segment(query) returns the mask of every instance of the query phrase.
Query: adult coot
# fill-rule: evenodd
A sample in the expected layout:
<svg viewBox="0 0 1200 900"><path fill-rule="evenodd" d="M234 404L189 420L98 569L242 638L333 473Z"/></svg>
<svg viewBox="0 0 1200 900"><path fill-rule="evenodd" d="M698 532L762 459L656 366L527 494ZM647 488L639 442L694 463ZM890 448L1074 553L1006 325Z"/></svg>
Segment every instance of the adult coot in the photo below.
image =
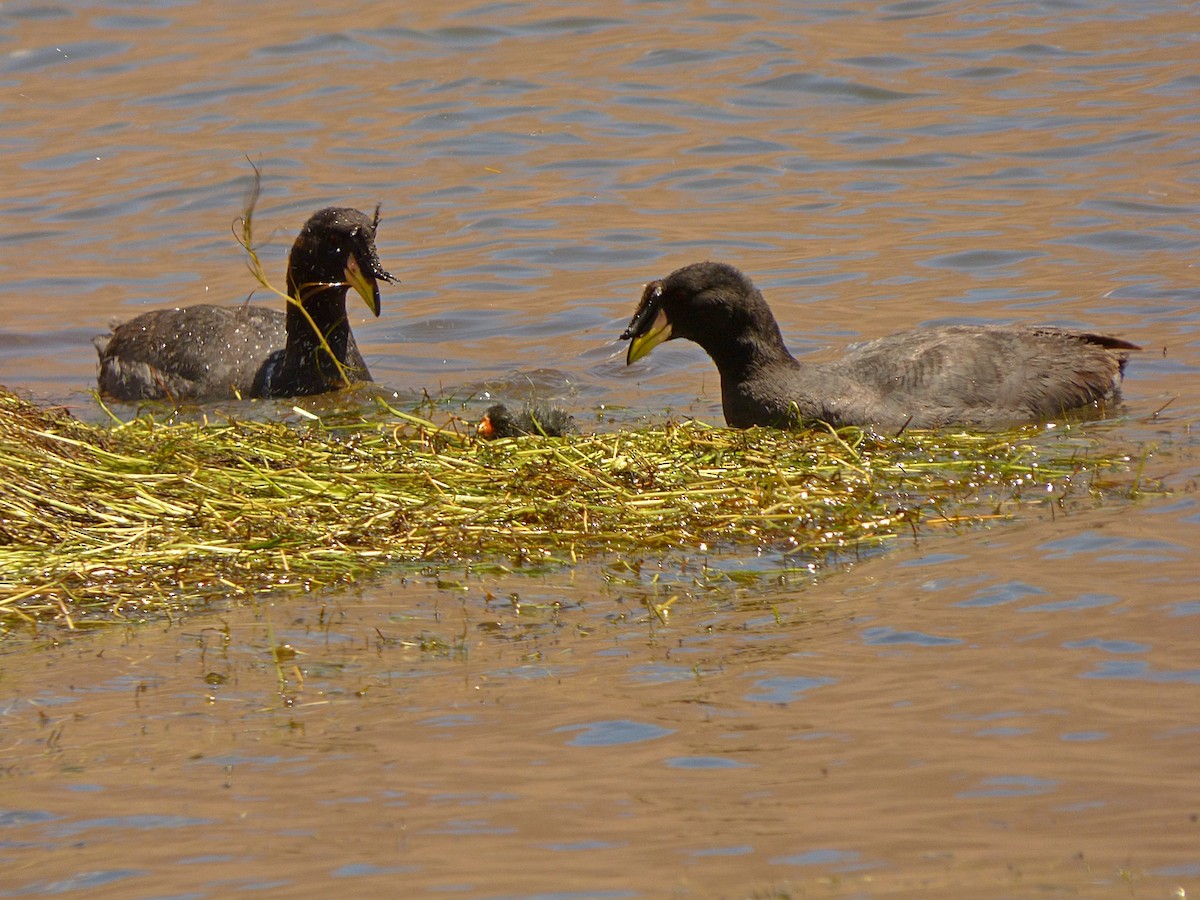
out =
<svg viewBox="0 0 1200 900"><path fill-rule="evenodd" d="M508 438L523 435L542 435L550 437L560 437L575 432L574 418L565 411L556 407L533 406L514 415L504 404L497 404L488 408L477 428L477 433L482 437L488 439Z"/></svg>
<svg viewBox="0 0 1200 900"><path fill-rule="evenodd" d="M1113 337L1046 327L998 326L948 326L911 330L849 347L842 358L828 363L800 363L786 349L777 322L762 295L742 272L725 263L703 262L682 268L646 286L638 308L622 338L631 340L626 364L639 360L664 341L686 337L705 349L719 369L724 414L728 426L783 426L811 421L888 428L961 425L987 428L1048 419L1079 409L1101 413L1117 393L1129 352L1138 346Z"/></svg>
<svg viewBox="0 0 1200 900"><path fill-rule="evenodd" d="M377 317L381 309L377 280L396 281L382 266L373 243L378 224L378 209L373 219L353 208L325 208L317 212L304 224L291 250L287 270L287 293L292 299L283 311L247 305L235 306L200 305L145 313L94 339L101 360L98 381L101 393L122 400L163 399L200 402L231 398L284 397L324 393L354 382L372 380L352 335L345 307L347 288L352 286Z"/></svg>

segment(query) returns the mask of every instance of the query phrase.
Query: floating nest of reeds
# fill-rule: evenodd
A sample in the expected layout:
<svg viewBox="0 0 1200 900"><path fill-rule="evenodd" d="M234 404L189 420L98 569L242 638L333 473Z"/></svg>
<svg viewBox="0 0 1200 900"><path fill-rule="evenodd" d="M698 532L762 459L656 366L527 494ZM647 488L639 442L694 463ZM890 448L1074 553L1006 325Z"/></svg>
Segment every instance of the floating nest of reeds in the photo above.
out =
<svg viewBox="0 0 1200 900"><path fill-rule="evenodd" d="M379 410L292 425L272 421L176 422L146 415L112 426L86 424L62 412L41 408L0 390L0 630L51 617L71 626L90 621L154 616L210 600L339 584L406 563L461 563L544 568L615 556L633 561L679 554L774 551L808 566L909 534L1012 515L1022 504L1093 504L1140 489L1130 454L1109 452L1071 429L1029 429L1001 434L910 433L884 438L859 430L735 431L694 422L557 439L535 437L485 442L379 403Z"/></svg>

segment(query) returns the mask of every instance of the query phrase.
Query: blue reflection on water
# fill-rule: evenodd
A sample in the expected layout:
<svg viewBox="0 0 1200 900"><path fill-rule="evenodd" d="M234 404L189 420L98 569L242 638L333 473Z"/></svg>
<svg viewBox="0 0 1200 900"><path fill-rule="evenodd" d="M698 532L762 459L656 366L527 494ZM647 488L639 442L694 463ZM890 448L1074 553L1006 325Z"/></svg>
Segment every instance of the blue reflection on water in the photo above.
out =
<svg viewBox="0 0 1200 900"><path fill-rule="evenodd" d="M1170 609L1169 614L1174 617L1200 615L1200 601L1190 601L1177 604Z"/></svg>
<svg viewBox="0 0 1200 900"><path fill-rule="evenodd" d="M610 720L579 725L565 726L555 729L555 733L575 731L581 732L567 742L568 746L587 747L611 746L635 743L658 739L673 733L673 730L646 723L624 720Z"/></svg>
<svg viewBox="0 0 1200 900"><path fill-rule="evenodd" d="M1181 877L1200 877L1200 861L1191 863L1161 867L1156 869L1150 870L1150 874L1155 876L1176 878Z"/></svg>
<svg viewBox="0 0 1200 900"><path fill-rule="evenodd" d="M14 890L0 891L0 896L11 896L33 894L64 894L95 889L148 874L147 870L129 869L113 869L83 872L54 881L42 881L33 883Z"/></svg>
<svg viewBox="0 0 1200 900"><path fill-rule="evenodd" d="M1096 649L1115 654L1128 654L1145 653L1151 649L1149 645L1131 641L1111 640L1106 640L1095 638L1067 642L1062 645L1067 649Z"/></svg>
<svg viewBox="0 0 1200 900"><path fill-rule="evenodd" d="M741 856L754 852L752 845L737 845L728 847L715 847L698 850L689 851L689 855L696 857Z"/></svg>
<svg viewBox="0 0 1200 900"><path fill-rule="evenodd" d="M1031 596L1042 595L1046 593L1044 589L1019 581L1011 581L1001 584L993 585L977 592L967 599L952 605L962 608L982 608L1004 605Z"/></svg>
<svg viewBox="0 0 1200 900"><path fill-rule="evenodd" d="M95 829L120 829L151 830L170 829L215 824L213 820L205 818L163 815L142 814L129 816L112 816L66 822L52 828L49 832L62 836L74 836Z"/></svg>
<svg viewBox="0 0 1200 900"><path fill-rule="evenodd" d="M1200 669L1184 670L1171 672L1153 669L1148 662L1141 660L1130 660L1126 661L1114 661L1101 663L1097 668L1079 677L1083 678L1144 681L1151 683L1183 683L1200 684Z"/></svg>
<svg viewBox="0 0 1200 900"><path fill-rule="evenodd" d="M585 840L557 843L544 845L546 849L558 852L570 852L618 849L627 846L627 842L619 841Z"/></svg>
<svg viewBox="0 0 1200 900"><path fill-rule="evenodd" d="M837 871L846 872L881 867L884 863L862 861L861 854L856 852L831 849L816 849L800 853L771 859L771 864L782 865L805 866L819 865L824 866L833 866Z"/></svg>
<svg viewBox="0 0 1200 900"><path fill-rule="evenodd" d="M1120 598L1112 595L1096 593L1084 593L1070 599L1040 604L1023 608L1019 611L1026 613L1037 613L1075 611L1097 608L1113 605L1120 602Z"/></svg>
<svg viewBox="0 0 1200 900"><path fill-rule="evenodd" d="M835 679L822 677L783 676L763 679L754 683L759 690L745 695L745 699L753 702L786 703L796 700L802 694L814 688L836 683Z"/></svg>
<svg viewBox="0 0 1200 900"><path fill-rule="evenodd" d="M1071 732L1065 733L1060 736L1061 740L1067 742L1090 742L1104 740L1109 737L1109 733L1101 731L1084 731L1082 732Z"/></svg>
<svg viewBox="0 0 1200 900"><path fill-rule="evenodd" d="M956 796L962 799L1034 796L1049 793L1058 786L1059 781L1038 778L1031 776L993 776L982 779L980 788L959 792Z"/></svg>
<svg viewBox="0 0 1200 900"><path fill-rule="evenodd" d="M666 767L685 769L728 769L749 767L749 764L721 757L674 757L665 762Z"/></svg>
<svg viewBox="0 0 1200 900"><path fill-rule="evenodd" d="M335 878L395 874L415 874L421 870L416 866L382 866L365 863L351 863L342 865L330 872L330 876Z"/></svg>
<svg viewBox="0 0 1200 900"><path fill-rule="evenodd" d="M1186 556L1188 552L1185 547L1163 540L1133 539L1091 532L1076 535L1047 543L1043 549L1046 559L1070 558L1078 554L1100 554L1107 562L1124 561L1144 563L1174 561Z"/></svg>
<svg viewBox="0 0 1200 900"><path fill-rule="evenodd" d="M865 644L876 646L883 645L913 645L929 647L937 646L954 645L963 643L960 639L930 635L915 631L898 631L886 626L867 628L861 633Z"/></svg>

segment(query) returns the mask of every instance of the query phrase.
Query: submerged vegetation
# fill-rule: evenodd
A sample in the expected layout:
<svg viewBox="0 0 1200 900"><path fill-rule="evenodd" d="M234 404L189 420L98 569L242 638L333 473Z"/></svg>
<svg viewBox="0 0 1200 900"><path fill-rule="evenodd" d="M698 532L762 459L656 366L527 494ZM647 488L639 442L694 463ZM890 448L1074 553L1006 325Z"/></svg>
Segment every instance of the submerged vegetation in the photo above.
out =
<svg viewBox="0 0 1200 900"><path fill-rule="evenodd" d="M884 438L855 429L785 432L763 429L736 431L693 423L555 439L532 437L486 442L380 404L377 413L305 419L305 424L232 420L216 423L161 421L146 415L110 427L90 424L0 393L0 629L51 617L69 626L99 618L151 616L209 599L341 584L405 561L551 566L610 555L632 559L757 546L784 553L803 566L909 534L1009 515L1021 504L1092 503L1139 487L1128 454L1111 454L1067 429L1052 437L1034 428L1000 434L910 433Z"/></svg>

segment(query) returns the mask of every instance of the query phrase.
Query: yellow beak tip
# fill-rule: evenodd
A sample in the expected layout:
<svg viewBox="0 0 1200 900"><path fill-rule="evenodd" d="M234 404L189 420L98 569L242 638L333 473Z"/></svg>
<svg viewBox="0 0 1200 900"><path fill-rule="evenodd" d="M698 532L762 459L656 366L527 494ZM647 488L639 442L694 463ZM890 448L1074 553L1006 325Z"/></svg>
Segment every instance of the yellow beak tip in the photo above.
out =
<svg viewBox="0 0 1200 900"><path fill-rule="evenodd" d="M355 258L351 256L344 270L347 283L361 296L368 308L377 318L380 314L381 310L380 294L377 283L374 278L364 273Z"/></svg>
<svg viewBox="0 0 1200 900"><path fill-rule="evenodd" d="M626 364L629 365L645 357L657 346L671 338L671 327L664 315L660 314L656 319L651 329L633 338L627 351Z"/></svg>

